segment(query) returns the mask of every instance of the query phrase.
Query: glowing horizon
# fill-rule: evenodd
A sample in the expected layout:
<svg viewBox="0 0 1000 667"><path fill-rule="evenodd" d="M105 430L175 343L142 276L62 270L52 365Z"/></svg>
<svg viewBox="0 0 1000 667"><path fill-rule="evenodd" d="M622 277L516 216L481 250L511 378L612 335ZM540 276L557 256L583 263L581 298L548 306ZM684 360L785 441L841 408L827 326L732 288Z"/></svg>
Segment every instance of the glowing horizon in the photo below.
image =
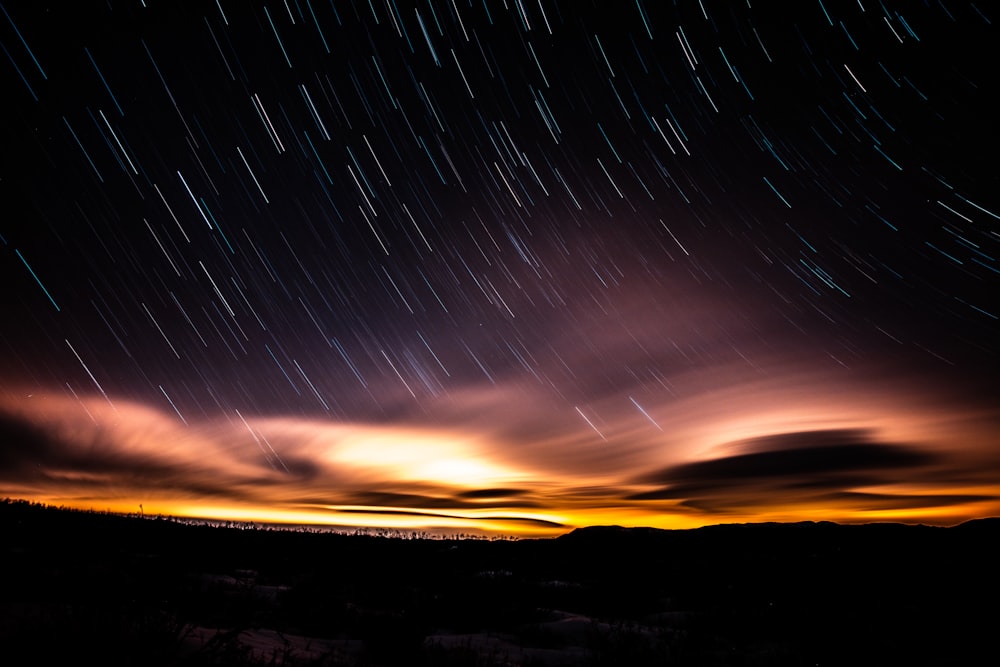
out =
<svg viewBox="0 0 1000 667"><path fill-rule="evenodd" d="M0 400L7 436L35 439L19 449L13 475L0 480L0 494L69 507L134 513L141 504L147 513L214 520L516 535L554 535L580 526L612 524L684 529L716 523L823 520L846 523L892 521L945 525L1000 514L1000 485L996 481L996 457L983 458L975 433L990 437L987 420L977 429L968 412L958 413L967 430L942 439L943 428L954 429L955 409L929 413L914 399L911 407L862 396L826 403L827 415L818 411L816 400L798 391L797 404L765 411L761 406L777 402L777 389L759 390L737 408L730 394L694 420L688 406L653 406L607 425L606 439L597 444L584 424L571 443L563 438L521 446L519 458L510 455L518 445L464 422L457 426L350 424L311 419L230 415L184 423L166 411L98 396L32 395ZM678 424L677 437L651 427L642 437L637 425L654 414L665 424ZM569 447L587 455L572 462L559 456Z"/></svg>

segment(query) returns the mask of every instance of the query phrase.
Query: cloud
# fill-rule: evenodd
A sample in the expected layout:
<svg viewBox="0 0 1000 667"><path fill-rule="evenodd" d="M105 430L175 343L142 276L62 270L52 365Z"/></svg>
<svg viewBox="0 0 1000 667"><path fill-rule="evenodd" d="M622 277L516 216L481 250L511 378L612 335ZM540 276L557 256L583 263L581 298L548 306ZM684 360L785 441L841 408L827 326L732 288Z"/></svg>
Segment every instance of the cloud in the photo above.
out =
<svg viewBox="0 0 1000 667"><path fill-rule="evenodd" d="M807 484L812 480L863 474L878 470L906 468L933 463L935 456L907 446L878 442L869 434L860 430L826 430L780 434L734 443L748 453L674 466L661 473L664 480L671 484L681 484L696 487L704 485L710 488L718 483L751 482L758 479L793 480L797 484Z"/></svg>
<svg viewBox="0 0 1000 667"><path fill-rule="evenodd" d="M470 516L424 511L387 509L383 510L373 509L338 508L336 512L347 514L359 514L389 516L428 517L436 519L450 519L469 520ZM526 524L549 528L559 528L565 525L551 520L530 517L498 515L494 516L476 515L473 519L478 522Z"/></svg>
<svg viewBox="0 0 1000 667"><path fill-rule="evenodd" d="M956 494L890 494L868 493L843 491L826 495L826 499L832 503L839 503L847 506L858 507L871 511L879 510L918 509L959 505L982 502L996 501L998 496L990 495Z"/></svg>
<svg viewBox="0 0 1000 667"><path fill-rule="evenodd" d="M31 423L0 412L0 479L17 478L30 473L36 463L55 457L58 453L57 443L41 428Z"/></svg>
<svg viewBox="0 0 1000 667"><path fill-rule="evenodd" d="M155 495L160 492L189 497L222 497L234 500L246 500L251 496L247 486L255 477L223 474L215 467L166 453L162 456L126 445L130 441L115 429L83 428L75 431L77 437L65 437L66 417L55 425L32 421L30 417L0 412L0 483L9 488L42 490L68 496L89 497L104 495L134 494Z"/></svg>
<svg viewBox="0 0 1000 667"><path fill-rule="evenodd" d="M467 499L488 500L521 496L527 492L523 489L503 488L492 488L490 489L476 489L462 492L458 494L459 498Z"/></svg>
<svg viewBox="0 0 1000 667"><path fill-rule="evenodd" d="M520 499L526 492L506 489L484 490L462 491L447 495L436 495L416 493L405 493L368 490L357 491L344 496L340 502L345 505L404 507L432 509L485 509L493 507L514 508L539 508L540 504L531 500ZM430 491L443 492L444 488L429 487Z"/></svg>
<svg viewBox="0 0 1000 667"><path fill-rule="evenodd" d="M638 478L637 483L656 486L630 495L628 499L638 501L672 501L682 508L708 513L755 513L795 507L804 512L810 510L857 512L938 508L998 500L996 495L946 492L939 487L937 476L945 459L941 454L913 445L880 441L873 432L862 429L828 429L823 430L781 433L729 443L724 449L737 452L727 456L675 465ZM901 490L906 485L924 485L925 493L914 493ZM866 489L890 489L884 492Z"/></svg>
<svg viewBox="0 0 1000 667"><path fill-rule="evenodd" d="M47 499L59 503L79 504L88 500L126 503L129 508L158 499L165 504L164 511L202 514L205 507L254 506L270 512L301 513L302 509L322 515L350 507L363 507L367 515L399 512L473 523L532 520L525 511L540 508L527 491L508 484L522 474L508 464L493 460L481 437L429 428L342 423L294 418L219 418L182 423L167 414L136 403L37 395L28 400L0 402L0 493ZM539 526L557 524L539 515ZM519 518L502 514L512 510ZM481 515L497 512L495 519Z"/></svg>
<svg viewBox="0 0 1000 667"><path fill-rule="evenodd" d="M549 527L605 523L675 526L734 520L825 518L838 521L913 516L945 522L1000 512L1000 491L996 483L1000 458L984 455L987 430L961 432L950 412L902 412L890 403L855 394L827 392L823 401L794 384L794 401L769 380L666 403L622 401L584 405L585 414L606 429L608 440L601 440L570 406L560 410L510 386L458 396L445 407L430 406L436 423L363 423L290 417L221 414L183 423L167 409L97 396L76 398L56 393L0 398L0 494L84 507L133 509L141 502L150 511L192 516L345 525L432 525L527 533ZM969 451L961 450L961 438L980 434Z"/></svg>
<svg viewBox="0 0 1000 667"><path fill-rule="evenodd" d="M903 512L907 517L916 511L925 511L929 516L951 508L987 503L996 506L1000 495L952 494L938 493L915 494L895 493L878 493L847 491L837 491L828 493L795 497L794 501L804 508L811 506L822 512L839 512L846 515L855 514ZM692 498L681 502L679 506L705 514L732 514L739 511L763 511L768 509L767 504L763 504L758 500L733 494L728 496L721 495ZM777 493L771 501L774 506L780 508L794 497Z"/></svg>

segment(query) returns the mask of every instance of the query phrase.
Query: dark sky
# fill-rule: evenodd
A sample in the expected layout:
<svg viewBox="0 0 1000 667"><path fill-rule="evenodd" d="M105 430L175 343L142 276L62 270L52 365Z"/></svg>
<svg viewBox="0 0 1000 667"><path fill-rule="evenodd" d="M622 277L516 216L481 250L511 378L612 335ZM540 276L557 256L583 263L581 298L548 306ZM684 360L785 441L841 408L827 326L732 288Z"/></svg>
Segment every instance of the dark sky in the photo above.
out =
<svg viewBox="0 0 1000 667"><path fill-rule="evenodd" d="M538 530L598 522L680 525L763 519L907 520L943 523L1000 512L1000 413L995 386L1000 368L1000 220L996 72L1000 41L990 3L854 1L752 2L554 2L544 0L136 2L5 2L0 20L4 205L0 225L3 314L0 330L0 493L80 506L135 508L139 502L177 513L406 526Z"/></svg>

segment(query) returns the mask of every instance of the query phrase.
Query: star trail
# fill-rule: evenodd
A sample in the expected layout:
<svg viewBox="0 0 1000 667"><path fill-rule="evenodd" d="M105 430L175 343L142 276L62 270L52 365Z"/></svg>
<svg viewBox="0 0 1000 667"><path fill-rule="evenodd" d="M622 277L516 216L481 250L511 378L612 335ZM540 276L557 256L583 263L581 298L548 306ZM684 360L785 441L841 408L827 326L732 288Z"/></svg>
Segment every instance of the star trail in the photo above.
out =
<svg viewBox="0 0 1000 667"><path fill-rule="evenodd" d="M6 1L0 20L4 152L0 260L4 289L0 344L0 494L77 507L298 523L537 534L597 523L677 527L736 521L816 519L948 523L1000 513L1000 279L997 63L999 40L990 5L947 0L802 2L554 2L550 0L340 1L31 3Z"/></svg>

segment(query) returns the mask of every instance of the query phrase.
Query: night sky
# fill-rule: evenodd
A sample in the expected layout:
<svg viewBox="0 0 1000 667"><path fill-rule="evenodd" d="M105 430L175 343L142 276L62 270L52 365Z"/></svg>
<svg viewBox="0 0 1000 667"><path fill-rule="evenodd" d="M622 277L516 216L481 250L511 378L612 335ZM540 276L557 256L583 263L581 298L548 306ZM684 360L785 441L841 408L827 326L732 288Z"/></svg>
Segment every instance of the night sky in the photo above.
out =
<svg viewBox="0 0 1000 667"><path fill-rule="evenodd" d="M86 508L232 519L542 535L596 523L680 527L739 521L898 521L946 524L1000 513L1000 187L997 76L1000 13L989 2L863 0L556 2L540 0L177 2L163 0L55 3L5 1L0 19L3 161L0 224L0 495Z"/></svg>

